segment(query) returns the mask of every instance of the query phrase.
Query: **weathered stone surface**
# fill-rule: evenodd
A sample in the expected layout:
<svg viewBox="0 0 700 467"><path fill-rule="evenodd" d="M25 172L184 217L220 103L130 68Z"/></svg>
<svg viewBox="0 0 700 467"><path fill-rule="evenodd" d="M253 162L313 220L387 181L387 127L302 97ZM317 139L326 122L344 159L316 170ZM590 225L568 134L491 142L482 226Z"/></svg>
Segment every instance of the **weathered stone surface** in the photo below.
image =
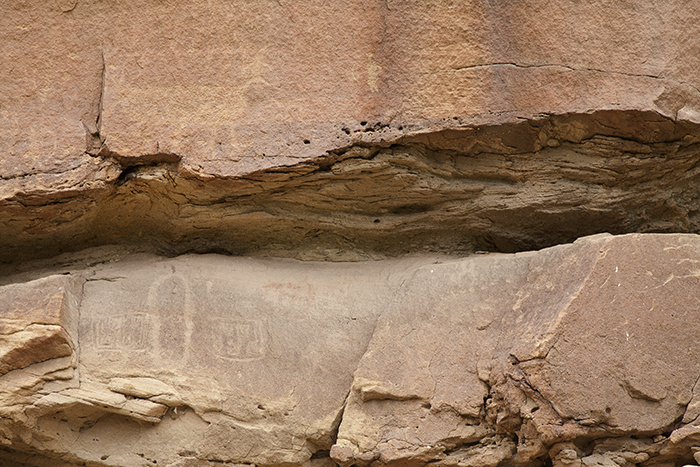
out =
<svg viewBox="0 0 700 467"><path fill-rule="evenodd" d="M231 464L328 466L339 465L478 466L650 466L691 462L700 438L697 417L698 348L700 284L700 237L693 235L635 235L598 235L537 252L478 255L462 259L422 258L351 264L321 263L195 255L163 260L149 255L130 255L95 266L57 266L45 278L0 287L6 303L16 304L2 315L7 320L24 316L24 323L67 323L52 294L60 286L83 299L72 301L75 351L0 375L1 439L0 460L21 465L72 465L140 466L144 465L193 466Z"/></svg>
<svg viewBox="0 0 700 467"><path fill-rule="evenodd" d="M102 244L130 243L174 254L190 252L255 253L336 260L391 256L426 249L464 254L479 249L515 251L546 247L597 232L698 232L698 200L688 184L696 182L698 127L700 116L697 43L699 7L675 0L654 5L533 0L526 3L356 0L350 2L214 1L179 7L174 4L137 1L118 5L94 1L30 1L0 5L0 61L7 63L0 75L0 167L0 262L14 262ZM678 180L665 199L659 196ZM453 168L442 163L459 157Z"/></svg>
<svg viewBox="0 0 700 467"><path fill-rule="evenodd" d="M418 465L438 461L440 465L462 464L463 450L479 440L488 439L489 461L479 460L478 465L495 465L509 457L522 463L544 456L554 443L627 434L650 436L670 431L684 414L700 370L696 338L700 325L696 312L700 291L700 242L696 236L630 235L620 237L598 236L534 253L487 256L424 266L402 288L397 299L380 318L368 350L360 362L332 456L342 465ZM501 436L517 439L504 458ZM551 457L568 458L569 452L554 452Z"/></svg>
<svg viewBox="0 0 700 467"><path fill-rule="evenodd" d="M11 285L0 288L0 300L3 310L0 320L0 376L10 371L55 358L71 355L77 346L78 326L78 310L81 294L80 285L74 278L67 276L52 276L24 284Z"/></svg>
<svg viewBox="0 0 700 467"><path fill-rule="evenodd" d="M43 306L40 292L48 292L51 278L66 278L81 284L79 374L76 384L48 389L34 388L13 404L23 415L14 417L31 436L25 440L13 428L3 435L14 451L40 452L70 462L84 461L117 466L142 466L143 454L165 466L183 458L262 465L298 465L330 450L352 379L352 374L368 343L378 315L388 305L399 282L407 277L417 260L388 263L342 264L257 260L206 255L165 260L150 256L132 258L60 276L0 288L7 297L17 289L37 290L33 307ZM5 379L13 372L0 379L15 396L24 391L16 379ZM119 431L118 441L101 433Z"/></svg>
<svg viewBox="0 0 700 467"><path fill-rule="evenodd" d="M197 181L183 176L173 162L127 170L124 177L107 188L54 205L11 208L17 215L5 240L11 245L4 251L8 259L21 258L28 238L32 238L32 254L40 255L81 245L122 242L155 247L170 254L189 251L288 256L309 259L357 260L429 251L460 255L480 250L510 252L541 248L605 230L613 233L700 231L698 190L699 134L693 126L671 122L651 113L626 114L611 112L582 116L544 118L540 121L412 137L390 148L354 148L318 163L259 173L240 179ZM60 225L48 228L51 222L36 219L61 219ZM35 225L30 236L24 236L29 225Z"/></svg>
<svg viewBox="0 0 700 467"><path fill-rule="evenodd" d="M596 233L700 233L700 96L700 6L686 2L409 0L304 1L106 2L91 0L24 0L0 5L0 464L16 466L296 466L372 465L676 467L700 459L700 370L697 366L698 241L695 235L596 237L539 252L462 258L477 251L508 253L545 248ZM451 256L354 265L303 264L212 256L171 257L188 253L220 253L337 261L379 259L426 252Z"/></svg>

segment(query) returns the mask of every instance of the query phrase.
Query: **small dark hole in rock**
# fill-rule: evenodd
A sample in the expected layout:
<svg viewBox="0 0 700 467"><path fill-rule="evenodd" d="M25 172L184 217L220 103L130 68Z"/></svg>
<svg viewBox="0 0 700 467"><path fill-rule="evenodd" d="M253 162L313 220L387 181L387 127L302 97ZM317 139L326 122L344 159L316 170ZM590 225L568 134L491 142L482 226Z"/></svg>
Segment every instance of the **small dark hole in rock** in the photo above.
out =
<svg viewBox="0 0 700 467"><path fill-rule="evenodd" d="M367 122L366 121L362 121L360 124L362 125L360 126L366 126L367 124Z"/></svg>
<svg viewBox="0 0 700 467"><path fill-rule="evenodd" d="M539 407L534 407L531 409L531 413L534 413L539 410Z"/></svg>
<svg viewBox="0 0 700 467"><path fill-rule="evenodd" d="M305 145L306 143L307 145L310 144L310 140L305 140L303 141Z"/></svg>
<svg viewBox="0 0 700 467"><path fill-rule="evenodd" d="M376 219L372 222L376 223L380 223L380 219Z"/></svg>
<svg viewBox="0 0 700 467"><path fill-rule="evenodd" d="M608 415L609 414L611 413L611 409L610 407L606 407L605 411Z"/></svg>
<svg viewBox="0 0 700 467"><path fill-rule="evenodd" d="M102 455L100 459L103 460L109 459L108 458L109 456L107 455Z"/></svg>
<svg viewBox="0 0 700 467"><path fill-rule="evenodd" d="M330 451L328 450L320 450L312 454L311 459L320 459L329 458L330 456Z"/></svg>

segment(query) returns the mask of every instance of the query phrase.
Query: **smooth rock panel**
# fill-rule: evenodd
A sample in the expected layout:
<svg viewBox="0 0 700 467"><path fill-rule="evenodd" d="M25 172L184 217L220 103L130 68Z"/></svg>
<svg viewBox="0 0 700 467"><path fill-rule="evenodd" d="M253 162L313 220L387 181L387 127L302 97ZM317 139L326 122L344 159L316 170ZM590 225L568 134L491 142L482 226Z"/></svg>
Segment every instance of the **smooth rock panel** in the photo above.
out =
<svg viewBox="0 0 700 467"><path fill-rule="evenodd" d="M80 405L91 404L101 413L110 412L157 426L147 429L157 440L159 432L169 433L160 425L187 413L193 431L185 443L196 458L262 465L301 464L318 451L330 450L355 368L369 340L377 318L390 301L397 286L415 262L331 264L237 258L203 255L164 260L127 261L101 267L86 279L80 317L80 388L61 392L77 400ZM156 453L159 464L177 456L177 447L172 447ZM101 452L116 457L120 448L104 443Z"/></svg>

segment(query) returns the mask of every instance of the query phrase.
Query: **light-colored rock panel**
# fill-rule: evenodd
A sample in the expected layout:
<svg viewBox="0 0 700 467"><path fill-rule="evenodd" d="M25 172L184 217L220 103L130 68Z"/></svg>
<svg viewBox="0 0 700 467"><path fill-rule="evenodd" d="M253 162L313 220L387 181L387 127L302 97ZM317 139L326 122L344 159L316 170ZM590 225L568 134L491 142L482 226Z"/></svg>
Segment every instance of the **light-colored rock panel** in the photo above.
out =
<svg viewBox="0 0 700 467"><path fill-rule="evenodd" d="M103 455L128 465L138 465L135 447L126 456L123 446L104 440L88 453L63 445L60 436L99 437L99 430L108 429L112 414L140 424L140 430L163 449L150 450L159 463L171 462L186 450L194 458L265 465L298 464L308 461L315 452L330 450L357 362L369 341L377 317L388 304L398 283L405 278L417 260L387 263L329 264L235 258L207 255L153 261L152 257L118 262L87 271L80 316L80 387L65 389L38 398L28 412L47 441L31 448L54 452L57 457L77 456L97 463ZM171 435L171 419L192 425L185 449L158 437ZM54 436L48 426L62 435Z"/></svg>
<svg viewBox="0 0 700 467"><path fill-rule="evenodd" d="M378 465L398 463L456 462L461 448L475 441L454 435L468 427L482 439L494 434L508 434L518 440L511 455L523 462L545 455L552 444L575 439L626 434L659 434L668 430L683 415L700 371L694 337L700 329L696 314L700 288L700 242L693 235L628 235L619 237L595 236L538 252L478 257L418 268L411 280L404 283L394 303L380 318L372 340L355 373L352 391L332 456L343 465ZM448 418L452 426L442 440L434 438ZM488 441L494 450L499 441Z"/></svg>

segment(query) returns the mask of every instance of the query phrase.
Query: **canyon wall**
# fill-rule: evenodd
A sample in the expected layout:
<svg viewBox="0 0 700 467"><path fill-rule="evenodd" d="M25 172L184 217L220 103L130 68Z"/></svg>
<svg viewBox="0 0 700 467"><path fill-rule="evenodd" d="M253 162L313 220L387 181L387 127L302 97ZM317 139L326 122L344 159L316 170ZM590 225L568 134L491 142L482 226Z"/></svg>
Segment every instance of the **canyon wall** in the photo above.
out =
<svg viewBox="0 0 700 467"><path fill-rule="evenodd" d="M138 466L205 467L218 465L295 466L681 466L693 462L700 443L697 335L700 327L700 74L700 7L688 2L428 0L250 0L172 1L25 0L0 4L0 461L10 466Z"/></svg>

